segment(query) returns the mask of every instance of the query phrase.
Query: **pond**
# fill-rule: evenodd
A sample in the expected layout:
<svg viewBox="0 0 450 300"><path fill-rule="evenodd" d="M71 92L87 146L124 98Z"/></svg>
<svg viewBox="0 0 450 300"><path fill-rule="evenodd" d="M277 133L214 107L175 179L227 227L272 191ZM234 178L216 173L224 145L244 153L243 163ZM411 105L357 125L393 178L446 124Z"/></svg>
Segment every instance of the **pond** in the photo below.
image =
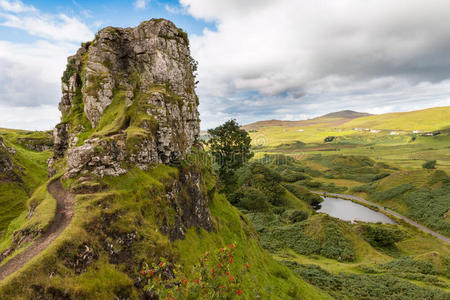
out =
<svg viewBox="0 0 450 300"><path fill-rule="evenodd" d="M387 224L395 224L395 222L384 214L377 212L362 205L355 203L351 201L338 198L326 197L321 197L325 200L320 203L321 207L317 212L326 213L331 216L342 220L349 221L360 221L374 223L379 222Z"/></svg>

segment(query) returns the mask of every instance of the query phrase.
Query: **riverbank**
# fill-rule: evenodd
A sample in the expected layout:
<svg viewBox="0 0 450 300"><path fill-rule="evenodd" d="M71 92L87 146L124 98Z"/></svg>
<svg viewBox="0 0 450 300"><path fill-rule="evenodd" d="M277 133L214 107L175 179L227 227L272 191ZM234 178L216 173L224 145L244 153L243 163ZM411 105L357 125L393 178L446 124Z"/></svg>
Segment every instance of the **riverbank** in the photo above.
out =
<svg viewBox="0 0 450 300"><path fill-rule="evenodd" d="M359 204L372 206L378 209L378 212L383 212L390 217L394 217L405 222L410 225L411 225L424 232L430 234L439 239L449 244L450 244L450 239L414 221L398 213L373 202L364 199L357 196L350 195L344 194L331 193L327 192L313 191L313 193L321 195L336 197L352 201Z"/></svg>

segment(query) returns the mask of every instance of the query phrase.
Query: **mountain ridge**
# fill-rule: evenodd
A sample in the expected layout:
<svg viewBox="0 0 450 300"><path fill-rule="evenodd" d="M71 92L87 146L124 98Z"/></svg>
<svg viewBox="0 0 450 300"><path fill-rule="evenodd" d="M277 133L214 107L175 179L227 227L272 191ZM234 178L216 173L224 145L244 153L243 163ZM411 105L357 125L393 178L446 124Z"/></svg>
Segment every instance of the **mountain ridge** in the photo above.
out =
<svg viewBox="0 0 450 300"><path fill-rule="evenodd" d="M296 127L323 124L328 127L351 128L361 127L362 128L372 128L388 130L416 130L431 131L445 128L450 126L450 106L443 106L441 107L434 107L418 110L402 112L396 112L380 114L375 114L363 113L347 110L333 112L320 116L311 119L295 121L271 120L265 120L243 125L242 128L246 130L257 130L266 127ZM397 119L402 117L402 122ZM414 120L416 117L417 121Z"/></svg>

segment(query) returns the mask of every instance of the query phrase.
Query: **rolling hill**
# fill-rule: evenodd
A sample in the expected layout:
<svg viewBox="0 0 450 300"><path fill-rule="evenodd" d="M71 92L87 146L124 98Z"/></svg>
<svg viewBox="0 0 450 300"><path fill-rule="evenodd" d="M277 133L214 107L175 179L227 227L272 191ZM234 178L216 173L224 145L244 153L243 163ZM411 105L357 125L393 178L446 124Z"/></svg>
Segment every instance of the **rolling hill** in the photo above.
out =
<svg viewBox="0 0 450 300"><path fill-rule="evenodd" d="M350 128L360 127L367 128L372 128L382 130L400 130L411 131L415 130L424 131L432 131L450 127L450 106L438 107L421 110L407 112L391 113L363 117L352 120L341 125L341 127Z"/></svg>
<svg viewBox="0 0 450 300"><path fill-rule="evenodd" d="M432 131L445 128L450 127L450 106L438 107L421 110L405 112L390 113L375 115L347 110L329 113L312 119L295 121L270 120L260 121L242 126L243 129L250 130L257 130L262 128L275 127L302 127L321 124L325 127L354 128L370 128L382 130L407 130Z"/></svg>
<svg viewBox="0 0 450 300"><path fill-rule="evenodd" d="M342 110L344 111L335 112L314 118L305 120L296 121L274 120L260 121L242 126L243 129L250 130L255 130L266 127L275 127L273 126L282 127L290 127L305 126L321 124L326 124L330 126L337 126L353 119L368 116L372 116L367 113L362 113L349 110Z"/></svg>

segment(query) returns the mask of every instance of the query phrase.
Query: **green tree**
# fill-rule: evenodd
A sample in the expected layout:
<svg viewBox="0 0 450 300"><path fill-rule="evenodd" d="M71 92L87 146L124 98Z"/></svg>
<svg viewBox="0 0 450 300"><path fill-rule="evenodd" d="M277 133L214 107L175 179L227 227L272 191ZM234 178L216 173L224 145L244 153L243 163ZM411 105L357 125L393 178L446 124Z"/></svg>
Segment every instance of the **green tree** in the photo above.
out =
<svg viewBox="0 0 450 300"><path fill-rule="evenodd" d="M207 130L211 138L205 143L208 145L218 167L218 175L224 185L225 191L234 184L236 180L234 174L235 170L239 168L253 156L253 154L250 150L251 146L251 139L248 133L240 127L236 120L230 120L214 129Z"/></svg>

